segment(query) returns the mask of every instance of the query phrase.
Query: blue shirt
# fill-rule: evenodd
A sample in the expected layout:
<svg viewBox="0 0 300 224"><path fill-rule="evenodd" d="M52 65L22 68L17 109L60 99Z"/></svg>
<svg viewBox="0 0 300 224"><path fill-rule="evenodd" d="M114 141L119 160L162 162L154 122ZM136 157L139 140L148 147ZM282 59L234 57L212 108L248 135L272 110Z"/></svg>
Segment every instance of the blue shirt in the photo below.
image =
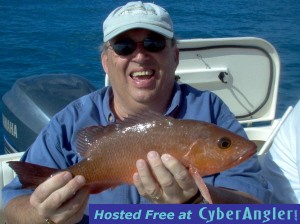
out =
<svg viewBox="0 0 300 224"><path fill-rule="evenodd" d="M106 87L101 89L80 98L70 104L52 118L48 125L41 132L36 140L23 156L21 160L35 163L50 167L62 169L75 164L81 159L76 151L76 133L82 128L93 125L100 125L105 126L115 122L115 118L109 106L112 95L112 91L111 87ZM211 92L197 90L188 85L175 83L172 99L165 114L180 119L193 119L212 123L232 131L242 136L247 137L241 125L220 98ZM257 156L255 156L236 167L215 175L204 177L205 182L218 187L222 187L239 190L250 194L267 203L270 197L269 185L263 178ZM107 190L99 194L94 195L90 195L89 203L107 203L112 204L116 203L120 204L125 203L149 203L147 200L139 195L135 187L130 185L120 185L122 186ZM6 205L8 201L19 195L30 194L31 190L20 189L20 183L17 177L11 183L3 188L3 204Z"/></svg>

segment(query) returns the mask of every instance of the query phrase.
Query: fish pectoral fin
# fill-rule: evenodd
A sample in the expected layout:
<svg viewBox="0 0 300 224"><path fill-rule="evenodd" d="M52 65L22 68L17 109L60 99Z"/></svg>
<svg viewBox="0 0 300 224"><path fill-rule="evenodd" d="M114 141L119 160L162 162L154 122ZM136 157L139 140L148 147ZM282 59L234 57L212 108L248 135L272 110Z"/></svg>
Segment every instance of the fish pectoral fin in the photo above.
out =
<svg viewBox="0 0 300 224"><path fill-rule="evenodd" d="M202 144L199 142L201 141L197 139L197 140L192 143L189 147L188 151L187 152L183 157L183 159L189 163L194 162L195 162L196 157L197 159L197 154L199 153L198 144Z"/></svg>
<svg viewBox="0 0 300 224"><path fill-rule="evenodd" d="M199 173L195 168L191 167L190 166L189 171L193 178L201 194L204 198L209 204L212 204L212 201L211 196L207 187L203 179Z"/></svg>

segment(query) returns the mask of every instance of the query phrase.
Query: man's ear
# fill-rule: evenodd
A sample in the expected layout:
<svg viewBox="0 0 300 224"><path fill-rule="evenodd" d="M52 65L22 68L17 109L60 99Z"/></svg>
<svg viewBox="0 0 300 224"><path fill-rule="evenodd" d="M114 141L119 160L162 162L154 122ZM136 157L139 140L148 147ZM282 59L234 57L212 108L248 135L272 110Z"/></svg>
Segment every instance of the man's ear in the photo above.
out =
<svg viewBox="0 0 300 224"><path fill-rule="evenodd" d="M102 52L101 57L102 66L106 74L108 74L107 60L108 58L107 53L103 53Z"/></svg>
<svg viewBox="0 0 300 224"><path fill-rule="evenodd" d="M176 59L175 57L175 60L178 67L179 61L179 50L177 46L175 50L176 51L175 54Z"/></svg>

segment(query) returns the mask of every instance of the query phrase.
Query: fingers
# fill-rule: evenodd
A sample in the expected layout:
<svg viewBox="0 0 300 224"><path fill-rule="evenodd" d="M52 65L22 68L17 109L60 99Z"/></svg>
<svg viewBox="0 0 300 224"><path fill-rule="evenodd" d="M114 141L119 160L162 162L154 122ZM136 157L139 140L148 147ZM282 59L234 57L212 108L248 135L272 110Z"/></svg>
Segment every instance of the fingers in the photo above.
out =
<svg viewBox="0 0 300 224"><path fill-rule="evenodd" d="M138 173L134 174L133 179L134 183L138 190L141 195L149 199L155 203L182 203L186 201L197 193L198 189L192 177L186 167L181 164L178 160L171 156L167 154L165 154L160 157L157 152L152 151L148 153L147 158L148 158L149 166L147 164L144 160L137 160L137 167Z"/></svg>
<svg viewBox="0 0 300 224"><path fill-rule="evenodd" d="M171 172L180 188L184 190L186 192L193 194L193 195L197 193L198 189L196 183L195 183L193 178L190 174L189 170L184 166L176 159L170 155L169 154L165 154L161 156L162 160L162 161L166 168Z"/></svg>
<svg viewBox="0 0 300 224"><path fill-rule="evenodd" d="M82 189L78 190L78 191L74 197L73 197L61 206L56 212L55 218L51 219L53 220L57 220L56 223L77 223L81 220L85 210L89 197L89 191L88 187L83 187Z"/></svg>
<svg viewBox="0 0 300 224"><path fill-rule="evenodd" d="M137 188L140 194L141 195L151 200L155 200L158 201L161 197L161 189L152 173L147 164L144 160L138 160L136 163L137 168L139 172L140 173L135 173L133 176L133 181Z"/></svg>
<svg viewBox="0 0 300 224"><path fill-rule="evenodd" d="M48 218L58 223L69 223L65 220L71 219L76 221L78 216L82 217L84 208L85 208L88 199L89 193L87 188L82 186L86 185L85 184L85 180L83 176L78 176L72 177L71 173L67 172L62 172L53 176L37 187L33 193L30 198L30 202L36 209L38 213L41 217Z"/></svg>
<svg viewBox="0 0 300 224"><path fill-rule="evenodd" d="M57 206L55 207L60 207L61 204L69 198L73 196L79 188L81 188L85 183L85 179L81 176L76 176L73 180L71 173L67 172L63 172L55 175L47 180L36 188L36 189L32 195L30 203L34 206L50 200L48 204L51 204ZM48 197L51 196L50 198Z"/></svg>

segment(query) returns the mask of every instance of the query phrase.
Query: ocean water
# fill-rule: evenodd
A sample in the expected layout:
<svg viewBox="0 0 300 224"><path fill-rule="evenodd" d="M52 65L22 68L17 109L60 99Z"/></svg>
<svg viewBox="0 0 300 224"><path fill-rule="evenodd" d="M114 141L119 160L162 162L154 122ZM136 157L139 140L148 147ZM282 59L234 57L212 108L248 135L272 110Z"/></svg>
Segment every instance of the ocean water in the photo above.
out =
<svg viewBox="0 0 300 224"><path fill-rule="evenodd" d="M99 59L99 46L102 41L102 22L111 10L118 6L126 3L128 1L74 0L46 0L40 1L26 0L22 1L14 0L0 0L0 97L9 90L15 81L20 78L39 74L62 73L78 74L85 77L96 87L101 88L104 83L104 74ZM300 0L223 0L207 1L203 0L187 1L157 0L153 2L162 6L168 10L172 17L177 38L211 38L222 37L251 36L263 38L270 42L277 50L281 60L281 77L276 117L280 117L287 107L295 104L300 97ZM0 155L3 151L2 129L1 125L0 130Z"/></svg>

